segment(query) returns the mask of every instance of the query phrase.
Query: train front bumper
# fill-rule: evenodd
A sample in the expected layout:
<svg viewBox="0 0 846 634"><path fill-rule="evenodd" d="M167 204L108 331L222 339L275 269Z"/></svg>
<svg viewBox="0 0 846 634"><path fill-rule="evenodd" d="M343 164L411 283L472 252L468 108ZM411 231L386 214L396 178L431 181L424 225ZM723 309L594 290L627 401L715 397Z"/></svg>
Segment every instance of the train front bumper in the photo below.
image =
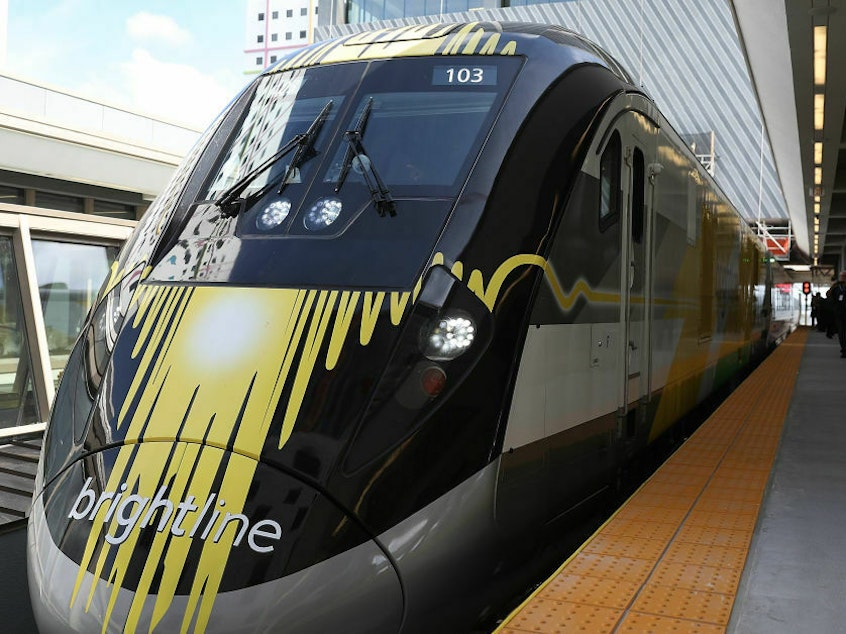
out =
<svg viewBox="0 0 846 634"><path fill-rule="evenodd" d="M304 481L242 455L194 443L146 442L131 446L115 447L77 461L46 486L35 498L29 521L28 570L33 610L41 632L95 631L324 632L347 630L351 622L364 631L395 632L401 627L403 595L395 569L381 547L349 516Z"/></svg>

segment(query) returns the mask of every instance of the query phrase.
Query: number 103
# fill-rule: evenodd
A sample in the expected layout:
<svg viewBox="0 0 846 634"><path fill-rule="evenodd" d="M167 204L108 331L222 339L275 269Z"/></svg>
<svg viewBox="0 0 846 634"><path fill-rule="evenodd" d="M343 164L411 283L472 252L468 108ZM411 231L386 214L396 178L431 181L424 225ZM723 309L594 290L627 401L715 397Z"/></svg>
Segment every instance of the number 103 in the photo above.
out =
<svg viewBox="0 0 846 634"><path fill-rule="evenodd" d="M482 83L484 80L484 68L471 68L463 67L458 69L452 68L448 68L446 71L448 83L452 84L455 83L463 84L470 83Z"/></svg>

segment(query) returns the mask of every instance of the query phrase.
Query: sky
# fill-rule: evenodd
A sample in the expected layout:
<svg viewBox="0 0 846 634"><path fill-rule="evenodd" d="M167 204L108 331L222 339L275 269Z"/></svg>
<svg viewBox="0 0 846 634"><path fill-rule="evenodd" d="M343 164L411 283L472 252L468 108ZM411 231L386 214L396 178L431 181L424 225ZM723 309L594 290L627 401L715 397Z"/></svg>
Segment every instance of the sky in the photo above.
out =
<svg viewBox="0 0 846 634"><path fill-rule="evenodd" d="M8 35L5 71L10 74L163 119L202 130L250 79L244 72L244 44L246 1L240 0L8 0Z"/></svg>

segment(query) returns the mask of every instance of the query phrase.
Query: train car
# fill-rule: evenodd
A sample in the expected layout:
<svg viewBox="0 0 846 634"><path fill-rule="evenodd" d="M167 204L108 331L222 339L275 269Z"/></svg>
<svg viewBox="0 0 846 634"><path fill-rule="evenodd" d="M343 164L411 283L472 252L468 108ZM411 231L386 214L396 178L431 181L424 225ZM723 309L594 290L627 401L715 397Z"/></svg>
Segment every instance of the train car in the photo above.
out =
<svg viewBox="0 0 846 634"><path fill-rule="evenodd" d="M773 266L757 239L653 103L608 54L575 33L549 25L471 23L413 26L355 35L310 46L264 72L238 96L198 143L122 250L67 364L49 423L29 525L29 577L36 618L43 631L456 632L484 629L552 563L548 546L580 521L582 510L618 486L622 469L703 399L749 364L769 343Z"/></svg>

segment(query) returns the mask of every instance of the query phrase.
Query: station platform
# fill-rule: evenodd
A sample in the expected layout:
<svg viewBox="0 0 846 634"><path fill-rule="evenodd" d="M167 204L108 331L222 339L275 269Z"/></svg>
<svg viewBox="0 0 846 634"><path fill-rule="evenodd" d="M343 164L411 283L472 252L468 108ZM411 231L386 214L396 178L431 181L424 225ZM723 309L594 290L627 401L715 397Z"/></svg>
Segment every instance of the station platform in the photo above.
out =
<svg viewBox="0 0 846 634"><path fill-rule="evenodd" d="M840 359L838 342L811 328L799 328L765 360L667 461L547 580L496 629L499 634L588 632L592 634L638 632L778 634L842 632L846 618L846 504L846 359Z"/></svg>

